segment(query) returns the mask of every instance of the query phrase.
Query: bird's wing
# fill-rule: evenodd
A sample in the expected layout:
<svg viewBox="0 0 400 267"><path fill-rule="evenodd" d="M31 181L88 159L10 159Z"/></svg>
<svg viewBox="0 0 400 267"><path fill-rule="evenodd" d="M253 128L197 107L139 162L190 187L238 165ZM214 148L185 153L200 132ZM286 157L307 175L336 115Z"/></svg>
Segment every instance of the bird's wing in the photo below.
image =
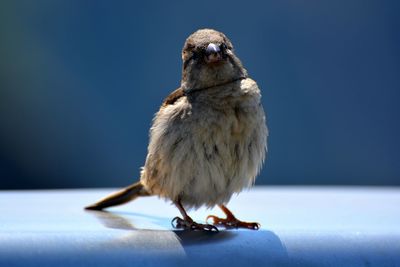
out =
<svg viewBox="0 0 400 267"><path fill-rule="evenodd" d="M162 108L163 107L174 104L177 100L185 95L185 94L182 88L177 88L179 89L174 90L169 96L165 98L162 104Z"/></svg>

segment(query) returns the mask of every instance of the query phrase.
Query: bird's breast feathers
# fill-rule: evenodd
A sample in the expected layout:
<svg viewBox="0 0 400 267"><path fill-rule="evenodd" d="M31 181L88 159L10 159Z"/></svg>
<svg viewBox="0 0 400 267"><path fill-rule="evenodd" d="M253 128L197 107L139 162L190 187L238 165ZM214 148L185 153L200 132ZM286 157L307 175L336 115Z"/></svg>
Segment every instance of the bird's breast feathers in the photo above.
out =
<svg viewBox="0 0 400 267"><path fill-rule="evenodd" d="M155 194L174 200L180 199L187 207L198 207L202 205L212 206L219 204L226 203L234 192L238 192L252 184L261 167L266 151L266 144L268 132L265 121L265 115L260 101L261 97L257 84L252 79L244 79L229 84L192 92L186 95L176 90L171 104L164 104L154 118L153 125L150 131L150 140L146 162L141 174L141 180L148 190Z"/></svg>

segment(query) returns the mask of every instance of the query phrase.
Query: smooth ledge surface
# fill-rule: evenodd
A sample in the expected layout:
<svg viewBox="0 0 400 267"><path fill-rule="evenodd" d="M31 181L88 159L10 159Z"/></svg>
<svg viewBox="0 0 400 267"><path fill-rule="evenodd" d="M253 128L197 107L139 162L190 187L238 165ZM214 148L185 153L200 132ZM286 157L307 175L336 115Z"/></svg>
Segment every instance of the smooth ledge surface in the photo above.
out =
<svg viewBox="0 0 400 267"><path fill-rule="evenodd" d="M177 266L181 265L200 266L246 266L250 265L275 266L400 266L400 188L348 187L257 187L232 198L229 206L240 219L259 221L263 226L259 231L243 230L222 230L218 233L189 232L173 230L170 224L171 219L178 215L178 211L169 203L155 197L142 198L123 206L115 207L106 212L84 211L84 206L113 191L113 189L95 190L15 191L0 191L0 266ZM201 209L190 213L195 220L203 221L208 214L222 215L218 209L212 210Z"/></svg>

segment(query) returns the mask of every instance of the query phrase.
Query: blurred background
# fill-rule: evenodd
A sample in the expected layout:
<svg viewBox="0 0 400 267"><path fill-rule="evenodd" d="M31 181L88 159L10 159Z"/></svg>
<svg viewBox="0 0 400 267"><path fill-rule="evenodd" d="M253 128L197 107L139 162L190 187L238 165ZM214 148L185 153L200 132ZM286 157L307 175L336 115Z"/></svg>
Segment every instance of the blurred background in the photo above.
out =
<svg viewBox="0 0 400 267"><path fill-rule="evenodd" d="M180 84L181 68L181 48L187 36L199 28L209 27L222 31L233 41L236 51L252 78L256 80L262 90L270 131L268 159L256 184L278 185L400 185L400 124L400 33L400 1L316 1L228 1L224 3L216 1L72 1L38 0L34 1L4 0L0 2L0 189L100 187L120 187L135 181L145 160L149 129L153 115L164 98Z"/></svg>

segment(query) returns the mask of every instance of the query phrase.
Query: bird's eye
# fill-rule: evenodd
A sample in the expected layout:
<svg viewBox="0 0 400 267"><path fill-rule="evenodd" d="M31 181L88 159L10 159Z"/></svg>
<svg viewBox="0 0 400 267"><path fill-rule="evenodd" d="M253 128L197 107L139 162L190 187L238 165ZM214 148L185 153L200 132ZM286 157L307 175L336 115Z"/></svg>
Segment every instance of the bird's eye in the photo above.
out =
<svg viewBox="0 0 400 267"><path fill-rule="evenodd" d="M194 60L198 58L198 53L196 51L192 51L191 58Z"/></svg>
<svg viewBox="0 0 400 267"><path fill-rule="evenodd" d="M221 51L222 50L226 50L227 48L226 44L224 43L223 42L220 46Z"/></svg>

